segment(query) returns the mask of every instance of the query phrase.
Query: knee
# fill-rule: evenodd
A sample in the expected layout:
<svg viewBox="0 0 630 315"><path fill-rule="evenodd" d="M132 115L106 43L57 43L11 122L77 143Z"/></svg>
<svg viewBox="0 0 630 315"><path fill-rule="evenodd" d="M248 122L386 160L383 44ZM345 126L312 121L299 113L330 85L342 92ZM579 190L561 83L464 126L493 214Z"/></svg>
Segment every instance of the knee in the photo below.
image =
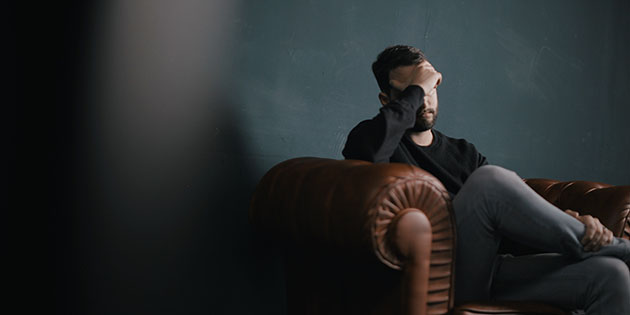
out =
<svg viewBox="0 0 630 315"><path fill-rule="evenodd" d="M514 172L504 168L498 166L490 165L487 165L480 167L471 174L467 181L469 181L474 184L478 185L494 187L502 187L506 184L515 181L513 180L522 181L518 175Z"/></svg>
<svg viewBox="0 0 630 315"><path fill-rule="evenodd" d="M593 262L590 273L593 284L599 284L605 288L616 288L628 291L630 288L630 271L627 264L618 258L605 256L594 256L596 257L587 258Z"/></svg>
<svg viewBox="0 0 630 315"><path fill-rule="evenodd" d="M630 272L627 265L621 260L617 258L604 256L596 256L588 258L584 261L589 266L583 272L587 280L584 299L587 313L608 314L630 314Z"/></svg>
<svg viewBox="0 0 630 315"><path fill-rule="evenodd" d="M612 257L607 257L605 265L601 267L605 272L605 277L609 279L616 279L623 282L630 286L630 271L628 268L627 264L620 259Z"/></svg>

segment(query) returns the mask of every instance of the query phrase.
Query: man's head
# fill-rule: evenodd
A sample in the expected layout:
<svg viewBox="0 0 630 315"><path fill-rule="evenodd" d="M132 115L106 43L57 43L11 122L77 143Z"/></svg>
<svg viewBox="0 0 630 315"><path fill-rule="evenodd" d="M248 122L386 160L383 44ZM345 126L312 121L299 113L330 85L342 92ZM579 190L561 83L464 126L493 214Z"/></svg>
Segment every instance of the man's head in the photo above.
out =
<svg viewBox="0 0 630 315"><path fill-rule="evenodd" d="M390 95L391 90L390 79L390 72L395 69L401 66L407 66L420 64L422 61L426 60L424 53L420 50L414 47L403 45L395 45L387 48L379 54L376 61L372 65L372 69L380 89L385 94Z"/></svg>
<svg viewBox="0 0 630 315"><path fill-rule="evenodd" d="M402 45L398 45L389 47L379 54L376 61L372 65L372 69L380 89L379 99L384 106L398 98L404 89L393 87L391 83L393 79L399 82L409 82L413 81L413 77L418 74L417 67L421 64L429 64L423 52L414 47ZM413 129L415 131L424 131L432 128L437 118L438 109L437 90L434 88L430 90L425 90L424 104L419 109L416 116L416 123Z"/></svg>

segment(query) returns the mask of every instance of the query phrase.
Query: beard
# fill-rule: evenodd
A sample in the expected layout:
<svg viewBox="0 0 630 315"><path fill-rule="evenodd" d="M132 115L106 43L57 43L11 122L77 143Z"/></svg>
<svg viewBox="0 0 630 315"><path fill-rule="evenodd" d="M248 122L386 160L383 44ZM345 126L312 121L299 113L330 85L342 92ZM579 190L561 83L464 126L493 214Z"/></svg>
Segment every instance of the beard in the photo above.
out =
<svg viewBox="0 0 630 315"><path fill-rule="evenodd" d="M415 124L411 129L412 131L417 132L422 132L433 128L437 119L438 114L437 109L427 109L421 108L416 115L416 120ZM431 113L432 115L428 118L423 116L426 113Z"/></svg>

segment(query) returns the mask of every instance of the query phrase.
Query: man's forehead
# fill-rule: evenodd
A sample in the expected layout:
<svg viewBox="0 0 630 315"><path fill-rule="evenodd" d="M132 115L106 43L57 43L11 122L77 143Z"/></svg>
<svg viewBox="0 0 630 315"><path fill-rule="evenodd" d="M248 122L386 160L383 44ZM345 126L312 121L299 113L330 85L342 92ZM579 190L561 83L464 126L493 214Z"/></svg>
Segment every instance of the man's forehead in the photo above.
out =
<svg viewBox="0 0 630 315"><path fill-rule="evenodd" d="M390 76L395 75L407 75L411 74L411 73L415 67L419 66L417 65L410 65L406 66L400 66L391 70L389 73Z"/></svg>
<svg viewBox="0 0 630 315"><path fill-rule="evenodd" d="M391 70L389 74L390 75L390 79L392 79L392 77L405 78L411 75L412 72L414 68L416 68L419 64L413 64L411 65L400 66ZM425 58L420 64L424 64L428 62Z"/></svg>
<svg viewBox="0 0 630 315"><path fill-rule="evenodd" d="M411 74L413 70L418 65L412 64L414 65L400 66L396 68L395 68L390 71L390 80L394 77L407 77Z"/></svg>

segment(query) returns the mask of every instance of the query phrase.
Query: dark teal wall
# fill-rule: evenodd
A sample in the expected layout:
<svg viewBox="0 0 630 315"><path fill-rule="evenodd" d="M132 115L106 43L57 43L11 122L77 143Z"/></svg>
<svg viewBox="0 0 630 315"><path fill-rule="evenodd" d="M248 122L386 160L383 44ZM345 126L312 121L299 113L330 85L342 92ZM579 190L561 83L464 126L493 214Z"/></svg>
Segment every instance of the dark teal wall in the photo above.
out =
<svg viewBox="0 0 630 315"><path fill-rule="evenodd" d="M400 43L411 44L424 50L438 70L444 74L444 82L440 89L440 116L437 128L452 136L465 138L476 144L492 163L514 169L524 177L544 177L562 179L587 179L622 184L630 183L630 126L627 122L630 112L628 96L630 34L627 20L628 4L623 1L408 1L381 2L348 1L251 1L243 3L237 26L234 88L238 90L236 99L247 126L247 143L263 169L284 158L306 155L339 158L346 134L360 120L372 117L378 111L377 88L370 71L370 64L385 46Z"/></svg>
<svg viewBox="0 0 630 315"><path fill-rule="evenodd" d="M253 234L247 220L249 198L261 176L276 163L298 156L340 157L347 133L357 122L374 116L379 108L378 91L369 66L385 46L404 43L422 48L445 79L439 90L440 116L437 127L448 135L469 139L494 163L514 170L524 177L591 180L630 185L630 62L627 55L630 48L630 1L591 1L401 1L326 0L94 1L52 4L25 22L35 30L25 38L36 45L28 61L33 63L39 83L27 89L42 100L15 109L5 120L20 116L25 127L17 132L23 167L15 169L26 197L18 199L30 217L18 237L31 236L23 251L35 256L20 275L36 275L24 283L37 285L34 301L55 300L48 304L62 314L284 314L285 302L281 255Z"/></svg>

